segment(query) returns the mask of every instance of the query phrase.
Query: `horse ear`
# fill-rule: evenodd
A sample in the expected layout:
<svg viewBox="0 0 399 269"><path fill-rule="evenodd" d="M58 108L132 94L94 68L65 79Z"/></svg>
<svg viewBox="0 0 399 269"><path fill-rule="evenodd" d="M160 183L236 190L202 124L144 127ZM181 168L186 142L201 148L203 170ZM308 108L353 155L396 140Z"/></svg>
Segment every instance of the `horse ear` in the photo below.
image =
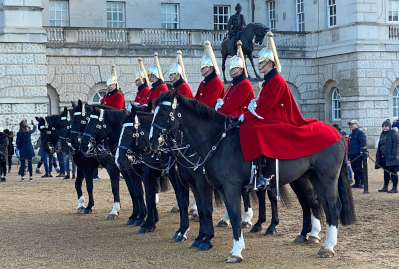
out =
<svg viewBox="0 0 399 269"><path fill-rule="evenodd" d="M81 100L79 98L78 103L78 107L81 108L82 108L83 105Z"/></svg>
<svg viewBox="0 0 399 269"><path fill-rule="evenodd" d="M36 117L35 118L37 122L40 122L40 119L42 118Z"/></svg>
<svg viewBox="0 0 399 269"><path fill-rule="evenodd" d="M129 114L126 108L123 108L123 115L126 116Z"/></svg>
<svg viewBox="0 0 399 269"><path fill-rule="evenodd" d="M75 102L73 101L71 101L71 104L74 109L76 106Z"/></svg>
<svg viewBox="0 0 399 269"><path fill-rule="evenodd" d="M135 108L134 103L131 108L131 111L130 111L132 115L136 115L137 114L136 107Z"/></svg>
<svg viewBox="0 0 399 269"><path fill-rule="evenodd" d="M67 113L68 110L67 107L64 107L64 113Z"/></svg>

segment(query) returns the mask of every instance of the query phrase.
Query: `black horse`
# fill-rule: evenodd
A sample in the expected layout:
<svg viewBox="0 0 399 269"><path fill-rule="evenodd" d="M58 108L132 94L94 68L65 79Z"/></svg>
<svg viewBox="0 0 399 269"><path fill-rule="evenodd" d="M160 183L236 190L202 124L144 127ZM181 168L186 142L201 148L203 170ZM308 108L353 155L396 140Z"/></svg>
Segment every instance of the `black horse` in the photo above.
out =
<svg viewBox="0 0 399 269"><path fill-rule="evenodd" d="M255 44L262 44L264 38L269 28L264 25L260 23L249 23L243 30L241 36L243 54L248 57L250 61L255 74L256 78L260 78L255 68L253 60L253 55L254 45L253 41L255 37ZM234 52L235 44L233 44L234 40L230 40L227 36L223 41L221 50L222 58L222 67L224 82L227 83L225 75L225 63L228 56L230 55L232 56L237 54L237 51Z"/></svg>
<svg viewBox="0 0 399 269"><path fill-rule="evenodd" d="M110 156L109 162L116 166L114 155L117 149L119 139L121 130L121 124L123 120L129 113L125 110L118 110L109 108L105 110L101 105L100 107L92 106L94 107L86 106L86 110L90 113L90 119L85 128L81 142L80 147L83 152L90 152L96 147L100 146L101 141L105 141L104 147L107 148L107 152L112 153L107 156ZM158 166L160 162L154 158L151 161L151 167L145 166L139 166L135 167L134 172L129 166L129 169L120 170L122 174L129 170L136 174L135 185L141 184L140 176L144 183L146 199L147 213L147 219L141 225L139 233L146 233L154 231L156 228L156 222L158 222L158 213L156 207L156 194L158 191L159 184L162 192L168 189L167 179L162 176L163 172L162 166ZM142 186L139 192L140 198L142 198Z"/></svg>
<svg viewBox="0 0 399 269"><path fill-rule="evenodd" d="M189 100L175 93L167 93L160 96L157 101L150 141L151 150L157 151L159 147L159 137L164 133L174 134L179 129L183 132L185 137L203 159L206 160L204 172L210 180L213 186L219 190L224 195L233 230L234 246L226 260L231 263L239 262L243 259L241 252L245 247L240 225L241 211L240 197L243 186L249 182L251 162L245 162L241 148L238 128L233 127L238 123L233 124L230 118L210 108L195 100ZM323 257L333 257L335 254L333 249L337 242L337 230L339 219L344 226L354 223L356 219L352 194L349 184L347 166L344 160L346 145L344 137L332 145L321 151L299 159L279 161L279 185L284 185L292 182L302 177L308 178L314 187L317 196L321 201L326 217L326 240L318 254Z"/></svg>

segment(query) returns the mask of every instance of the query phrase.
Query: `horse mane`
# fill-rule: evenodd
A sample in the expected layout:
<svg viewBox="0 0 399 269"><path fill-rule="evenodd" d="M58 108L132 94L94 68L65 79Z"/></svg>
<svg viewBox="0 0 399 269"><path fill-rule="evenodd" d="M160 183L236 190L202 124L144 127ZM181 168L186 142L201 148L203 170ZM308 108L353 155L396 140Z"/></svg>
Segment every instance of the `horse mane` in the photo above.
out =
<svg viewBox="0 0 399 269"><path fill-rule="evenodd" d="M60 121L60 116L58 115L53 115L49 116L46 116L46 120L48 124L53 126L58 125L59 125Z"/></svg>
<svg viewBox="0 0 399 269"><path fill-rule="evenodd" d="M230 117L218 112L213 108L209 107L202 103L194 99L190 99L186 98L178 93L176 93L176 97L178 101L178 105L183 107L198 115L200 118L205 120L214 119L222 123L226 122L227 119L232 117ZM170 101L169 98L175 94L171 92L165 92L167 93L163 93L156 101L155 106L156 108L161 102L166 101Z"/></svg>
<svg viewBox="0 0 399 269"><path fill-rule="evenodd" d="M104 119L113 123L115 123L120 124L124 119L126 115L125 114L123 110L111 109L104 111Z"/></svg>

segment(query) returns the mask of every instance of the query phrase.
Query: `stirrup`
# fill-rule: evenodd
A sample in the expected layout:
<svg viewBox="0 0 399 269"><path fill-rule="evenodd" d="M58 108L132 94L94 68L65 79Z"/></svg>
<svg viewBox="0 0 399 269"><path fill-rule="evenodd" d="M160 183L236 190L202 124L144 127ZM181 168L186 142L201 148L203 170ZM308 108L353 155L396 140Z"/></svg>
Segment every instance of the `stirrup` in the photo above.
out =
<svg viewBox="0 0 399 269"><path fill-rule="evenodd" d="M261 190L271 190L270 181L270 180L274 175L271 178L265 179L263 175L260 175L256 180L255 178L254 182L247 185L246 184L244 188L248 189L252 189L256 190L260 189ZM256 188L255 186L256 183Z"/></svg>

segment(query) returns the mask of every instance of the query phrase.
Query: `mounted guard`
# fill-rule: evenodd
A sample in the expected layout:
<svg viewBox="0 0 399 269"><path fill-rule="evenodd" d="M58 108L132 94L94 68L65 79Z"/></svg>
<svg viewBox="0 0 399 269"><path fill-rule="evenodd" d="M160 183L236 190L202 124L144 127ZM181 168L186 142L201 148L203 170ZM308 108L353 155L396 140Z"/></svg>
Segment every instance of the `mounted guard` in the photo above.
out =
<svg viewBox="0 0 399 269"><path fill-rule="evenodd" d="M104 105L109 106L113 108L121 110L125 107L125 102L123 94L119 91L119 87L118 80L116 72L116 66L114 65L112 66L111 75L107 81L107 91L108 91L103 97L101 101L101 105Z"/></svg>
<svg viewBox="0 0 399 269"><path fill-rule="evenodd" d="M258 165L258 173L256 183L245 186L248 188L265 187L270 183L264 179L262 168L265 164L271 164L274 159L286 159L290 160L299 158L313 154L324 149L338 141L342 137L336 129L329 125L314 119L304 119L302 116L287 84L283 77L279 74L281 67L278 57L273 38L273 34L269 31L268 36L269 48L263 48L259 54L258 69L261 73L265 74L263 86L256 99L252 100L247 111L238 118L242 123L240 127L240 138L241 146L245 161L257 161Z"/></svg>
<svg viewBox="0 0 399 269"><path fill-rule="evenodd" d="M205 55L201 58L200 63L200 71L204 79L199 86L196 94L195 99L201 102L210 107L215 107L217 102L218 98L223 98L224 94L224 86L222 82L218 76L220 73L215 56L214 55L212 47L209 41L204 41L204 49Z"/></svg>
<svg viewBox="0 0 399 269"><path fill-rule="evenodd" d="M237 117L244 113L244 111L247 107L252 99L254 99L254 91L252 85L248 79L248 75L247 72L243 53L241 47L242 43L239 40L237 43L237 55L234 55L230 60L230 64L229 73L233 81L229 86L223 99L218 99L215 109L220 112L226 115L229 115L233 117Z"/></svg>
<svg viewBox="0 0 399 269"><path fill-rule="evenodd" d="M145 101L145 98L151 89L148 86L149 81L147 73L143 64L143 62L142 58L138 58L138 69L135 74L135 83L138 88L138 91L136 97L134 101L134 105L138 106L141 105L146 105L148 102Z"/></svg>
<svg viewBox="0 0 399 269"><path fill-rule="evenodd" d="M179 51L177 51L177 56L176 63L174 63L170 66L169 71L169 78L170 80L173 84L173 90L186 97L187 98L192 98L194 97L192 91L187 83L187 78L185 72L185 70L182 57L182 53L179 49Z"/></svg>
<svg viewBox="0 0 399 269"><path fill-rule="evenodd" d="M148 93L143 102L147 103L150 101L151 103L155 103L156 99L164 92L168 92L168 89L165 83L164 84L164 79L161 67L159 63L158 54L156 51L154 54L155 65L150 66L148 73L148 77L150 82L152 83L152 87L150 91Z"/></svg>

